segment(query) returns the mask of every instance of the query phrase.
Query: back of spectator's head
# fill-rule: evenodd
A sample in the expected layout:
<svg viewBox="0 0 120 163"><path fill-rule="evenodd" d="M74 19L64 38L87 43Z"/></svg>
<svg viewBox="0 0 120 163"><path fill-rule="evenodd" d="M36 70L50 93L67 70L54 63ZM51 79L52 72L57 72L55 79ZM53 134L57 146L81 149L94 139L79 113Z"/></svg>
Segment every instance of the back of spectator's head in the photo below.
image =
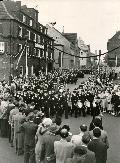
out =
<svg viewBox="0 0 120 163"><path fill-rule="evenodd" d="M87 145L90 141L90 137L89 133L85 132L87 133L84 133L83 137L82 135L82 142Z"/></svg>
<svg viewBox="0 0 120 163"><path fill-rule="evenodd" d="M96 117L93 121L95 127L101 127L102 125L102 120L101 119L97 117L97 119Z"/></svg>
<svg viewBox="0 0 120 163"><path fill-rule="evenodd" d="M83 146L76 146L74 149L74 154L80 156L85 155L87 153L87 149Z"/></svg>
<svg viewBox="0 0 120 163"><path fill-rule="evenodd" d="M68 137L69 134L67 129L63 128L62 128L60 132L60 134L61 138L65 138L64 139Z"/></svg>
<svg viewBox="0 0 120 163"><path fill-rule="evenodd" d="M47 128L51 126L52 124L52 120L50 118L47 118L43 119L42 125Z"/></svg>
<svg viewBox="0 0 120 163"><path fill-rule="evenodd" d="M98 128L94 128L93 131L93 136L97 138L99 138L101 135L101 130Z"/></svg>
<svg viewBox="0 0 120 163"><path fill-rule="evenodd" d="M83 125L80 125L80 128L82 132L86 132L87 130L87 126L85 124L81 124Z"/></svg>
<svg viewBox="0 0 120 163"><path fill-rule="evenodd" d="M34 113L32 111L30 114L29 112L28 119L29 121L33 121L35 117Z"/></svg>
<svg viewBox="0 0 120 163"><path fill-rule="evenodd" d="M63 124L62 129L66 129L69 133L70 129L69 125L64 125Z"/></svg>
<svg viewBox="0 0 120 163"><path fill-rule="evenodd" d="M55 117L57 118L53 119L53 123L56 123L56 125L60 126L62 122L61 117Z"/></svg>

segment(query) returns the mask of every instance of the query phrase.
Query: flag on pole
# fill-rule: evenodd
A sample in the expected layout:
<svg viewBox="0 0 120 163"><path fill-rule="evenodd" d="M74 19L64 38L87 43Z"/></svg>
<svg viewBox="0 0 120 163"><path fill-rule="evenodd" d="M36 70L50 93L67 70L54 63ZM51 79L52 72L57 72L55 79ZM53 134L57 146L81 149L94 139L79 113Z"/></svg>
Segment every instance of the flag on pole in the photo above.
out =
<svg viewBox="0 0 120 163"><path fill-rule="evenodd" d="M26 41L23 47L20 52L20 55L18 59L16 69L18 69L18 66L21 58L24 52L26 45Z"/></svg>

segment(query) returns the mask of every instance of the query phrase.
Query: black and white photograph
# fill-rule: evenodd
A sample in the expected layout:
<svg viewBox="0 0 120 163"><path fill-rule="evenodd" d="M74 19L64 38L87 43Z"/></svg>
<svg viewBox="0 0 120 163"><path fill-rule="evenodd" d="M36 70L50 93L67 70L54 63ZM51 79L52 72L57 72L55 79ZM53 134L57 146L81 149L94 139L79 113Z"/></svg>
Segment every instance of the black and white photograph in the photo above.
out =
<svg viewBox="0 0 120 163"><path fill-rule="evenodd" d="M0 163L120 163L120 0L0 0Z"/></svg>

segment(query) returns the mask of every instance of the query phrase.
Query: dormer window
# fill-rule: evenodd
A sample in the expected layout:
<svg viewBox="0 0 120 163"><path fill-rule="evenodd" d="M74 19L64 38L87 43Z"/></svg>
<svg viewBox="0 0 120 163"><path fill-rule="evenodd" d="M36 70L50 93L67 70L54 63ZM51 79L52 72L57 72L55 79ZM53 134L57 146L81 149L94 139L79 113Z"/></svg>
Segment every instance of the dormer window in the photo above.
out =
<svg viewBox="0 0 120 163"><path fill-rule="evenodd" d="M27 16L23 15L23 23L27 22L26 21L26 17Z"/></svg>
<svg viewBox="0 0 120 163"><path fill-rule="evenodd" d="M33 20L30 20L30 26L33 26Z"/></svg>

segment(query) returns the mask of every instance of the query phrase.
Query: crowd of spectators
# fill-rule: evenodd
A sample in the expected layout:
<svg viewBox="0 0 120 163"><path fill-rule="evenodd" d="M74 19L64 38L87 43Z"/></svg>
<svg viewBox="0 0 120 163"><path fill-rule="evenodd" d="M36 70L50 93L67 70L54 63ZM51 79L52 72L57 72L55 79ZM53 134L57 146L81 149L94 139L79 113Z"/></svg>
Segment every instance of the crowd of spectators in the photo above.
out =
<svg viewBox="0 0 120 163"><path fill-rule="evenodd" d="M107 157L107 150L109 147L107 132L103 130L102 121L102 117L105 112L117 116L119 115L120 95L120 85L115 84L110 78L106 78L102 81L98 75L92 75L85 81L79 84L79 86L72 92L67 88L66 90L66 84L70 82L72 84L77 82L71 82L71 80L74 81L73 78L78 78L77 70L70 72L66 71L50 73L46 75L41 72L38 78L34 76L30 78L26 79L21 77L13 79L11 85L4 81L0 83L0 136L9 138L9 142L15 149L16 154L20 155L24 154L24 163L69 163L106 163ZM80 124L80 133L77 135L73 135L70 130L70 128L67 124L62 125L62 120L63 114L66 119L74 115L76 119L79 116L83 115L84 117L88 115L92 115L92 120L90 126L86 126L85 124Z"/></svg>

